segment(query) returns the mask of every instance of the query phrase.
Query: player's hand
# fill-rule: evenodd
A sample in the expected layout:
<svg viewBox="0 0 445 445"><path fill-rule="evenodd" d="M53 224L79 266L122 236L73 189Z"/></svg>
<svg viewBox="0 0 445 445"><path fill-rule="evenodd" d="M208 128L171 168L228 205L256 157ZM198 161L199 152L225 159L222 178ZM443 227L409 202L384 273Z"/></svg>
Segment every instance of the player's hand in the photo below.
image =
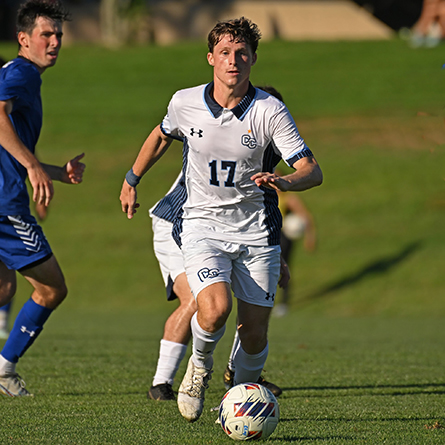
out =
<svg viewBox="0 0 445 445"><path fill-rule="evenodd" d="M281 256L280 257L280 276L278 284L280 288L286 288L288 285L290 278L290 273L289 268L287 264Z"/></svg>
<svg viewBox="0 0 445 445"><path fill-rule="evenodd" d="M30 183L33 189L33 201L39 204L44 204L42 205L48 206L54 194L54 190L53 183L50 177L39 163L27 170Z"/></svg>
<svg viewBox="0 0 445 445"><path fill-rule="evenodd" d="M129 185L125 178L121 191L120 198L122 207L122 211L127 214L128 219L132 219L134 214L138 211L136 209L140 207L140 204L136 202L137 200L137 193L136 188Z"/></svg>
<svg viewBox="0 0 445 445"><path fill-rule="evenodd" d="M254 181L257 186L264 186L271 189L283 191L287 191L290 185L290 182L282 177L281 177L274 173L264 172L254 174L250 179Z"/></svg>
<svg viewBox="0 0 445 445"><path fill-rule="evenodd" d="M77 156L68 162L63 168L65 173L64 177L61 181L70 184L78 184L82 182L83 178L83 174L86 166L83 162L78 162L86 155L83 153Z"/></svg>

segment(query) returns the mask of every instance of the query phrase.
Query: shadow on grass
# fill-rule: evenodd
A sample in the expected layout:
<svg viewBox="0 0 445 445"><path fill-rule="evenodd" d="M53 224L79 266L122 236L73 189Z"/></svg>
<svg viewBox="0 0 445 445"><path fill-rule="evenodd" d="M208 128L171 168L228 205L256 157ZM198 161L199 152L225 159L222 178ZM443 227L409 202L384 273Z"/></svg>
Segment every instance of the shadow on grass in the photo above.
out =
<svg viewBox="0 0 445 445"><path fill-rule="evenodd" d="M392 255L373 262L348 276L344 277L321 289L297 301L296 305L301 307L317 299L324 298L344 288L352 285L372 275L377 275L389 272L394 267L404 261L422 246L422 241L417 241L409 244L400 251Z"/></svg>
<svg viewBox="0 0 445 445"><path fill-rule="evenodd" d="M284 443L294 443L307 442L324 441L328 442L333 441L342 441L346 442L355 440L356 438L349 436L323 436L325 437L318 436L312 437L308 437L288 436L278 437L274 435L273 438L273 442L279 443L283 442ZM294 421L296 419L288 419ZM280 421L281 423L281 418Z"/></svg>
<svg viewBox="0 0 445 445"><path fill-rule="evenodd" d="M352 392L356 390L365 390L359 394L358 393L348 394L343 394L346 396L359 396L363 395L384 396L403 396L408 395L431 394L441 395L445 393L445 383L426 383L422 384L409 384L365 385L335 386L303 387L292 387L282 388L284 392L289 392L293 391L297 392L312 391L348 391ZM311 394L310 397L329 397L333 394Z"/></svg>

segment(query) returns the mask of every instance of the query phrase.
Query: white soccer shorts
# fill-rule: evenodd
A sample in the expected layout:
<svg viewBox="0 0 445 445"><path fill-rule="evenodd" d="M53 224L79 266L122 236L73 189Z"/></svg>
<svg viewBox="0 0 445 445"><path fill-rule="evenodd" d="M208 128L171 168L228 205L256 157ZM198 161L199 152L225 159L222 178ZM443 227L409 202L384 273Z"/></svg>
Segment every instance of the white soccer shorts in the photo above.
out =
<svg viewBox="0 0 445 445"><path fill-rule="evenodd" d="M167 289L171 287L178 275L185 272L183 256L181 250L172 237L172 223L156 216L152 214L153 244L154 252L159 264L162 276ZM172 297L167 290L168 299L172 299Z"/></svg>
<svg viewBox="0 0 445 445"><path fill-rule="evenodd" d="M242 245L213 239L201 239L199 234L190 233L181 235L185 269L189 284L195 299L201 291L210 285L219 282L225 282L229 283L236 298L251 304L266 307L273 307L280 273L280 246L269 246L263 247Z"/></svg>

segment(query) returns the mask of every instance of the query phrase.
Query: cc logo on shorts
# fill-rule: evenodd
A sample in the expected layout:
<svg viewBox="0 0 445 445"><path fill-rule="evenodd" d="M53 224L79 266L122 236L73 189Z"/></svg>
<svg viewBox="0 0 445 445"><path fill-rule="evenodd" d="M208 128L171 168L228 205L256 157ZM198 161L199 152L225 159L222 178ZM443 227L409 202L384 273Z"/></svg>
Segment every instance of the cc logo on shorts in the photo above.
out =
<svg viewBox="0 0 445 445"><path fill-rule="evenodd" d="M205 279L209 279L214 278L219 276L219 271L218 269L214 269L204 268L200 270L199 270L197 274L201 282L204 282Z"/></svg>

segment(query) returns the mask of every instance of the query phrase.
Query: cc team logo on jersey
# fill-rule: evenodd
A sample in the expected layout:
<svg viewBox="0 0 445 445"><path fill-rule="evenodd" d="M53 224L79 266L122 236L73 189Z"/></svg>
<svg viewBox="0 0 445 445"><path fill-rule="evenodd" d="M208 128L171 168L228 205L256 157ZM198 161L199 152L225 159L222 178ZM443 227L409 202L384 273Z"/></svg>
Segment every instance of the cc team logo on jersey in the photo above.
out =
<svg viewBox="0 0 445 445"><path fill-rule="evenodd" d="M201 129L195 130L195 128L190 128L190 136L198 135L199 138L202 138L203 136L203 130Z"/></svg>
<svg viewBox="0 0 445 445"><path fill-rule="evenodd" d="M241 136L241 141L242 145L247 147L250 149L255 149L257 146L257 142L254 136L250 134L251 132L251 130L247 130L249 134L245 134Z"/></svg>

